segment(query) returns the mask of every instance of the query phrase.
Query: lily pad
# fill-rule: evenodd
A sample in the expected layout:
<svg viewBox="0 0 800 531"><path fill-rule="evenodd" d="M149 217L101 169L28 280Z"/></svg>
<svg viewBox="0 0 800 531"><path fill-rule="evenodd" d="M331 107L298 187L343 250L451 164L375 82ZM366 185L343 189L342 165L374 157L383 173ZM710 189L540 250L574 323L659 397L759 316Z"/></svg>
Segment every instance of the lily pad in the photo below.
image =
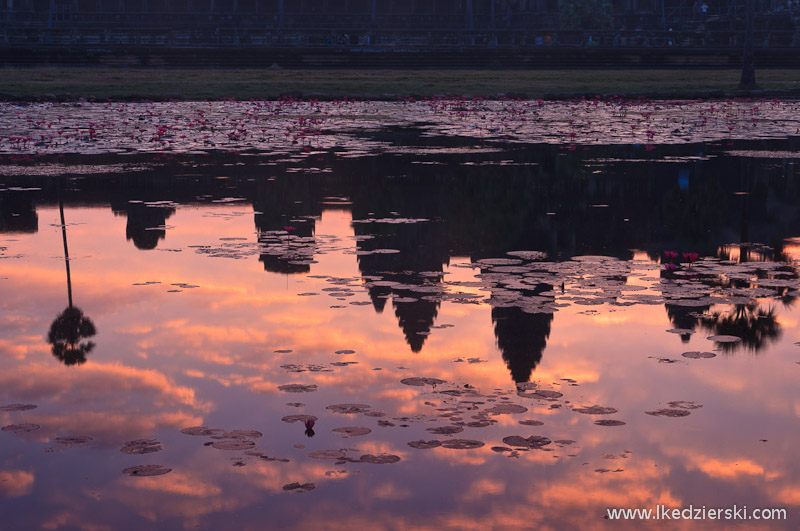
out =
<svg viewBox="0 0 800 531"><path fill-rule="evenodd" d="M211 446L217 449L224 450L230 450L234 451L241 450L247 450L251 449L255 446L255 442L251 440L247 439L233 439L235 440L217 441L213 442Z"/></svg>
<svg viewBox="0 0 800 531"><path fill-rule="evenodd" d="M487 412L493 415L508 414L515 414L527 412L529 410L525 407L520 405L514 404L498 404L488 409Z"/></svg>
<svg viewBox="0 0 800 531"><path fill-rule="evenodd" d="M617 408L594 405L592 406L582 407L578 408L574 408L573 411L584 414L593 415L605 415L617 413L618 412Z"/></svg>
<svg viewBox="0 0 800 531"><path fill-rule="evenodd" d="M22 433L34 431L40 429L40 425L31 423L23 423L21 424L14 424L5 426L0 429L2 431L13 433Z"/></svg>
<svg viewBox="0 0 800 531"><path fill-rule="evenodd" d="M695 402L689 401L672 401L667 404L672 408L677 408L690 410L693 409L698 409L703 407L702 405Z"/></svg>
<svg viewBox="0 0 800 531"><path fill-rule="evenodd" d="M154 439L140 439L126 442L120 450L123 453L134 455L139 455L161 451L163 449L160 442Z"/></svg>
<svg viewBox="0 0 800 531"><path fill-rule="evenodd" d="M34 409L39 406L32 404L16 404L16 403L0 407L0 411L10 412L13 411L25 411Z"/></svg>
<svg viewBox="0 0 800 531"><path fill-rule="evenodd" d="M366 454L360 457L359 461L367 463L376 464L390 464L398 462L402 459L399 456L390 454L382 454L378 455Z"/></svg>
<svg viewBox="0 0 800 531"><path fill-rule="evenodd" d="M307 385L305 384L287 384L278 386L278 390L285 392L301 393L304 392L313 392L317 390L318 386L314 384Z"/></svg>
<svg viewBox="0 0 800 531"><path fill-rule="evenodd" d="M527 420L521 420L520 419L519 424L529 426L540 426L545 424L541 421L529 419Z"/></svg>
<svg viewBox="0 0 800 531"><path fill-rule="evenodd" d="M319 419L316 416L303 414L296 415L291 415L282 417L282 422L293 423L300 422L304 423L310 420L315 422Z"/></svg>
<svg viewBox="0 0 800 531"><path fill-rule="evenodd" d="M359 413L363 413L371 409L371 406L364 404L354 404L351 403L347 404L336 404L328 406L325 408L337 413L350 414Z"/></svg>
<svg viewBox="0 0 800 531"><path fill-rule="evenodd" d="M83 436L79 435L77 436L67 436L57 437L53 440L58 444L67 447L74 447L83 446L87 444L93 440L93 438L89 436Z"/></svg>
<svg viewBox="0 0 800 531"><path fill-rule="evenodd" d="M443 426L427 428L426 430L434 434L441 435L450 435L462 432L464 431L463 427L459 426Z"/></svg>
<svg viewBox="0 0 800 531"><path fill-rule="evenodd" d="M140 465L124 469L121 473L131 476L142 477L163 475L172 471L172 469L161 465L148 464L150 465Z"/></svg>
<svg viewBox="0 0 800 531"><path fill-rule="evenodd" d="M302 493L303 492L308 492L315 489L316 485L313 483L306 483L302 484L298 483L291 483L283 486L282 489L285 491L290 491Z"/></svg>
<svg viewBox="0 0 800 531"><path fill-rule="evenodd" d="M331 430L335 433L341 434L346 437L362 436L371 433L371 429L364 427L342 427Z"/></svg>
<svg viewBox="0 0 800 531"><path fill-rule="evenodd" d="M459 439L450 439L442 442L442 447L453 449L473 449L482 447L486 444L478 440Z"/></svg>
<svg viewBox="0 0 800 531"><path fill-rule="evenodd" d="M418 449L430 449L442 446L442 442L437 440L428 440L430 441L422 440L418 440L416 441L412 441L407 443L410 447Z"/></svg>
<svg viewBox="0 0 800 531"><path fill-rule="evenodd" d="M234 431L224 433L223 436L227 438L240 438L253 439L262 437L263 435L262 433L254 430L232 430Z"/></svg>
<svg viewBox="0 0 800 531"><path fill-rule="evenodd" d="M183 434L195 436L209 436L216 435L223 432L223 429L215 428L211 428L204 426L199 426L195 427L190 427L180 430Z"/></svg>
<svg viewBox="0 0 800 531"><path fill-rule="evenodd" d="M332 459L337 460L345 458L346 456L345 452L340 450L315 450L317 451L310 452L306 454L308 457L316 459Z"/></svg>
<svg viewBox="0 0 800 531"><path fill-rule="evenodd" d="M708 336L707 339L715 342L722 343L730 343L739 342L743 340L739 337L731 335L715 335L713 336Z"/></svg>
<svg viewBox="0 0 800 531"><path fill-rule="evenodd" d="M611 419L599 419L594 422L595 425L611 427L620 426L627 424L623 421Z"/></svg>
<svg viewBox="0 0 800 531"><path fill-rule="evenodd" d="M652 416L657 416L672 417L674 418L687 416L691 413L685 409L677 409L666 408L650 411L646 411L645 413Z"/></svg>
<svg viewBox="0 0 800 531"><path fill-rule="evenodd" d="M523 436L513 436L504 437L503 442L508 445L514 447L521 447L535 449L541 448L552 443L552 441L547 437L535 435L525 438Z"/></svg>
<svg viewBox="0 0 800 531"><path fill-rule="evenodd" d="M708 352L691 351L689 352L684 352L681 356L692 359L706 359L716 357L716 353Z"/></svg>
<svg viewBox="0 0 800 531"><path fill-rule="evenodd" d="M445 381L440 379L435 378L417 377L412 377L408 378L405 378L400 381L403 384L411 386L418 386L429 385L434 386L439 385L445 383Z"/></svg>

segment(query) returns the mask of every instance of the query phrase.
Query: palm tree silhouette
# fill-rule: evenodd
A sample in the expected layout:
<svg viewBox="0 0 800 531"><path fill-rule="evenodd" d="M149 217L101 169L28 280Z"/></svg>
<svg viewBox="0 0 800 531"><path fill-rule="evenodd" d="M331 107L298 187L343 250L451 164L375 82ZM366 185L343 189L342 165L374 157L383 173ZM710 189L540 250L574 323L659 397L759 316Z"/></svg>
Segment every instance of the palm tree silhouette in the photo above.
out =
<svg viewBox="0 0 800 531"><path fill-rule="evenodd" d="M70 267L62 193L62 181L59 179L59 207L66 268L68 296L68 307L55 318L50 327L47 338L48 342L52 345L52 354L60 361L68 366L81 364L86 362L86 356L95 348L95 342L82 340L96 335L96 329L91 319L84 315L82 310L73 306Z"/></svg>

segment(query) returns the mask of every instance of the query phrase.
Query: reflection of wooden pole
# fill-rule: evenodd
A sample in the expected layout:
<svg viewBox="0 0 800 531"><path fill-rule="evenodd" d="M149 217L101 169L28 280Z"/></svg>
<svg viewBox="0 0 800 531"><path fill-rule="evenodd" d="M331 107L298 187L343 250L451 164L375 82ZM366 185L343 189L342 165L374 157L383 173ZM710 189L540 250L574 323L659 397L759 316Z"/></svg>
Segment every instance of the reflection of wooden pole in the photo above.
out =
<svg viewBox="0 0 800 531"><path fill-rule="evenodd" d="M66 228L63 205L63 199L61 193L61 189L62 185L59 179L59 207L62 231L62 235L66 268L68 293L68 300L70 309L73 305L72 293L71 286L71 279L69 257L68 252Z"/></svg>

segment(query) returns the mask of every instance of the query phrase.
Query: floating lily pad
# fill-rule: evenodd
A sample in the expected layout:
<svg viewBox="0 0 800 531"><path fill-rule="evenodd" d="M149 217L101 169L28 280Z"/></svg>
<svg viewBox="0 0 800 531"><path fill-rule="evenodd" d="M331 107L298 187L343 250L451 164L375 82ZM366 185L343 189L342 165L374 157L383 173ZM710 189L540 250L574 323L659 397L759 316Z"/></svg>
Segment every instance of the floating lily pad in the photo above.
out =
<svg viewBox="0 0 800 531"><path fill-rule="evenodd" d="M317 390L318 386L314 384L308 384L310 385L302 384L286 384L284 385L278 386L278 390L285 392L301 393L304 392L313 392Z"/></svg>
<svg viewBox="0 0 800 531"><path fill-rule="evenodd" d="M644 412L649 415L656 416L673 417L673 418L689 416L690 412L685 409L676 409L666 408L650 411Z"/></svg>
<svg viewBox="0 0 800 531"><path fill-rule="evenodd" d="M332 430L332 432L344 435L346 437L362 436L371 433L371 429L364 427L340 427Z"/></svg>
<svg viewBox="0 0 800 531"><path fill-rule="evenodd" d="M443 426L427 428L426 430L434 434L443 435L450 435L462 432L464 431L463 427L459 426L454 426L451 425L447 426Z"/></svg>
<svg viewBox="0 0 800 531"><path fill-rule="evenodd" d="M31 423L24 423L20 424L16 424L10 425L5 426L0 429L2 431L13 433L22 433L34 431L40 429L40 425Z"/></svg>
<svg viewBox="0 0 800 531"><path fill-rule="evenodd" d="M32 404L10 404L5 406L0 407L0 411L10 412L13 411L25 411L34 409L39 406Z"/></svg>
<svg viewBox="0 0 800 531"><path fill-rule="evenodd" d="M346 355L355 354L355 352L354 350L344 349L346 350L341 350L335 351L335 354L342 355Z"/></svg>
<svg viewBox="0 0 800 531"><path fill-rule="evenodd" d="M442 442L442 447L453 449L473 449L482 447L486 444L478 440L457 439L450 439Z"/></svg>
<svg viewBox="0 0 800 531"><path fill-rule="evenodd" d="M592 406L582 407L578 408L574 408L573 411L584 414L593 415L605 415L617 413L618 412L617 408L594 405Z"/></svg>
<svg viewBox="0 0 800 531"><path fill-rule="evenodd" d="M508 445L514 447L521 447L535 449L541 448L552 443L552 441L547 437L535 435L525 438L523 436L513 436L504 437L503 442Z"/></svg>
<svg viewBox="0 0 800 531"><path fill-rule="evenodd" d="M308 457L316 459L332 459L337 460L345 458L346 456L345 452L340 450L317 450L306 454Z"/></svg>
<svg viewBox="0 0 800 531"><path fill-rule="evenodd" d="M557 391L549 390L538 390L532 393L517 393L521 396L546 399L551 400L559 398L563 396L563 393Z"/></svg>
<svg viewBox="0 0 800 531"><path fill-rule="evenodd" d="M399 456L390 454L382 454L378 455L366 454L360 457L359 461L367 463L376 464L390 464L398 462L402 459Z"/></svg>
<svg viewBox="0 0 800 531"><path fill-rule="evenodd" d="M123 453L134 455L138 455L157 452L163 449L160 442L154 439L140 439L126 442L120 450Z"/></svg>
<svg viewBox="0 0 800 531"><path fill-rule="evenodd" d="M698 409L703 407L702 405L695 402L689 401L672 401L667 404L672 408L677 408L690 410L693 409Z"/></svg>
<svg viewBox="0 0 800 531"><path fill-rule="evenodd" d="M140 465L124 469L121 473L131 476L143 477L163 475L172 471L172 469L162 465L148 464L150 465Z"/></svg>
<svg viewBox="0 0 800 531"><path fill-rule="evenodd" d="M418 386L429 385L434 386L439 385L445 383L445 381L440 379L435 378L417 377L412 377L408 378L405 378L400 381L403 384L411 386Z"/></svg>
<svg viewBox="0 0 800 531"><path fill-rule="evenodd" d="M690 335L695 333L695 330L691 329L679 328L673 328L675 329L670 329L666 330L666 332L681 335Z"/></svg>
<svg viewBox="0 0 800 531"><path fill-rule="evenodd" d="M407 443L410 447L418 449L430 449L438 447L442 445L442 442L435 440L428 440L430 441L422 440L418 440L416 441L412 441Z"/></svg>
<svg viewBox="0 0 800 531"><path fill-rule="evenodd" d="M688 352L684 352L681 356L692 359L706 359L716 357L716 353L709 352L692 351Z"/></svg>
<svg viewBox="0 0 800 531"><path fill-rule="evenodd" d="M315 422L319 419L316 416L303 414L296 415L291 415L282 417L282 422L293 423L300 422L304 423L310 420Z"/></svg>
<svg viewBox="0 0 800 531"><path fill-rule="evenodd" d="M254 430L232 430L234 431L224 433L223 436L227 438L242 438L253 439L262 437L263 435L262 433Z"/></svg>
<svg viewBox="0 0 800 531"><path fill-rule="evenodd" d="M183 434L195 436L209 436L216 435L223 432L223 429L215 428L211 428L204 426L199 426L195 427L190 427L180 430Z"/></svg>
<svg viewBox="0 0 800 531"><path fill-rule="evenodd" d="M624 422L619 420L609 419L602 419L594 421L595 425L611 427L620 426L627 424Z"/></svg>
<svg viewBox="0 0 800 531"><path fill-rule="evenodd" d="M282 488L284 491L303 492L308 492L315 489L316 485L313 483L306 483L302 484L298 483L291 483L283 486Z"/></svg>
<svg viewBox="0 0 800 531"><path fill-rule="evenodd" d="M325 407L333 412L346 414L363 413L369 410L371 406L364 404L336 404Z"/></svg>
<svg viewBox="0 0 800 531"><path fill-rule="evenodd" d="M247 450L251 449L255 446L255 442L251 440L247 439L233 439L235 440L216 441L211 444L211 446L217 449L224 450L230 450L234 451L241 450Z"/></svg>
<svg viewBox="0 0 800 531"><path fill-rule="evenodd" d="M82 446L86 445L94 439L89 436L83 436L79 435L77 436L67 436L57 437L53 440L58 444L67 447L73 447Z"/></svg>
<svg viewBox="0 0 800 531"><path fill-rule="evenodd" d="M520 419L519 424L529 426L540 426L544 424L542 421L534 420L528 419L530 420L521 420Z"/></svg>
<svg viewBox="0 0 800 531"><path fill-rule="evenodd" d="M525 407L520 405L514 404L498 404L490 408L485 411L493 415L508 414L515 414L527 412L529 410Z"/></svg>
<svg viewBox="0 0 800 531"><path fill-rule="evenodd" d="M707 339L715 342L722 343L730 343L739 342L743 340L739 337L731 335L715 335L713 336L708 336Z"/></svg>
<svg viewBox="0 0 800 531"><path fill-rule="evenodd" d="M468 427L479 428L487 427L497 423L497 421L490 419L479 419L481 420L471 421L466 424ZM455 418L451 418L451 420L455 421Z"/></svg>

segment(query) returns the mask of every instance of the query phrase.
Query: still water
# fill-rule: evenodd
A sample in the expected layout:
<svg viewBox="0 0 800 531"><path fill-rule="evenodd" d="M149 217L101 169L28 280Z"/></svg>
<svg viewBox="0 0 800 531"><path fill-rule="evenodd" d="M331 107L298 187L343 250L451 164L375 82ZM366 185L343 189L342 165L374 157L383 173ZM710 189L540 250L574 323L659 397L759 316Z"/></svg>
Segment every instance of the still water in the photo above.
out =
<svg viewBox="0 0 800 531"><path fill-rule="evenodd" d="M800 363L800 196L795 104L773 102L568 104L472 102L386 104L224 103L1 107L5 129L0 162L0 508L3 529L618 529L607 508L785 508L786 520L724 522L742 529L796 529L800 518L800 465L797 459ZM721 528L720 520L658 522L659 529Z"/></svg>

